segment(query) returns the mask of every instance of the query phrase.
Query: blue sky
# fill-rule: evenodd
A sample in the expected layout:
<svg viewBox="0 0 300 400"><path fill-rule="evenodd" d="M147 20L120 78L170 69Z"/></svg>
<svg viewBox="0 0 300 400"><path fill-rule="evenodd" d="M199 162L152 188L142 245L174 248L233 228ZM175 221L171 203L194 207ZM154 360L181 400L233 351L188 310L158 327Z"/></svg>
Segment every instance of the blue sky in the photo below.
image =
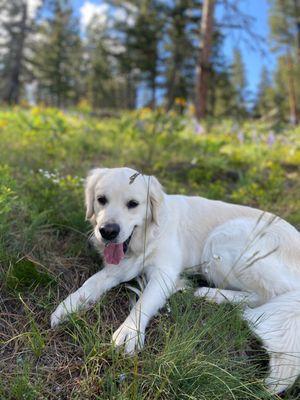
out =
<svg viewBox="0 0 300 400"><path fill-rule="evenodd" d="M260 78L261 70L264 64L271 72L275 66L275 57L269 50L268 46L269 38L268 15L268 0L240 0L240 7L243 12L250 15L254 18L252 30L264 38L266 42L263 47L265 51L264 55L258 50L253 50L250 45L245 42L240 32L231 30L226 32L226 37L223 52L229 62L231 61L233 48L237 47L241 50L246 68L248 88L249 91L255 95ZM79 16L81 7L86 3L92 3L96 5L103 5L104 2L100 0L73 0L72 5ZM219 22L226 23L222 17L223 13L223 7L219 5L217 7L216 18ZM254 44L253 39L250 44Z"/></svg>
<svg viewBox="0 0 300 400"><path fill-rule="evenodd" d="M248 44L243 41L240 32L228 32L226 40L225 39L224 53L230 60L232 56L232 51L234 47L239 47L242 51L244 62L246 67L248 87L249 91L255 93L260 79L261 70L264 65L271 71L274 70L276 63L276 58L269 50L269 37L268 14L269 7L268 0L240 0L240 7L243 12L250 15L255 19L253 23L253 31L265 39L265 43L263 46L264 54L257 50L257 51L252 50ZM217 14L217 19L221 14L221 9Z"/></svg>

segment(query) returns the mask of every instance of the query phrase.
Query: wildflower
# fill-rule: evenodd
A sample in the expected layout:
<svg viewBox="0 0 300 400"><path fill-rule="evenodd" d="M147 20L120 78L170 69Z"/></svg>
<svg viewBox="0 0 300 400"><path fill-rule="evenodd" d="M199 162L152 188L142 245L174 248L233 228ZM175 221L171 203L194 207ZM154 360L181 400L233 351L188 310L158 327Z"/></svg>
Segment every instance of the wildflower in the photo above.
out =
<svg viewBox="0 0 300 400"><path fill-rule="evenodd" d="M0 120L0 128L5 128L8 124L8 122L4 120Z"/></svg>
<svg viewBox="0 0 300 400"><path fill-rule="evenodd" d="M126 374L125 373L121 373L119 376L119 380L118 378L119 382L120 383L124 382L126 378Z"/></svg>
<svg viewBox="0 0 300 400"><path fill-rule="evenodd" d="M40 116L41 112L42 114L44 110L43 109L42 105L38 106L35 106L31 108L31 114L34 116Z"/></svg>
<svg viewBox="0 0 300 400"><path fill-rule="evenodd" d="M241 131L239 131L237 135L238 140L240 143L244 143L244 133Z"/></svg>
<svg viewBox="0 0 300 400"><path fill-rule="evenodd" d="M269 147L272 147L276 140L276 138L273 131L270 131L267 139L267 143Z"/></svg>
<svg viewBox="0 0 300 400"><path fill-rule="evenodd" d="M183 107L186 105L186 99L180 97L176 97L178 98L175 98L175 104Z"/></svg>
<svg viewBox="0 0 300 400"><path fill-rule="evenodd" d="M194 130L196 134L200 135L204 133L205 131L201 124L195 119L194 120Z"/></svg>
<svg viewBox="0 0 300 400"><path fill-rule="evenodd" d="M195 106L193 104L189 104L188 107L188 112L191 116L194 115L195 115Z"/></svg>
<svg viewBox="0 0 300 400"><path fill-rule="evenodd" d="M145 108L142 108L139 110L140 118L146 118L150 116L152 112L151 108L147 107L143 107Z"/></svg>

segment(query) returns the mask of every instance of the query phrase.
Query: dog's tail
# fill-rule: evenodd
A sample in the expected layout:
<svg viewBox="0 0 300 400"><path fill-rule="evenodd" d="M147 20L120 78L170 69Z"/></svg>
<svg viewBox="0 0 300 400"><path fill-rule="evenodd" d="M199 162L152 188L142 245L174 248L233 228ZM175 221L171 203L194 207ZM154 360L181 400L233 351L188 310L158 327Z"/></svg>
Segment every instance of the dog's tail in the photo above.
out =
<svg viewBox="0 0 300 400"><path fill-rule="evenodd" d="M265 383L273 393L279 393L285 390L292 385L300 373L300 290L283 294L272 299L263 305L253 309L247 308L244 313L244 317L250 324L255 334L261 338L264 347L267 351L270 357L269 373Z"/></svg>

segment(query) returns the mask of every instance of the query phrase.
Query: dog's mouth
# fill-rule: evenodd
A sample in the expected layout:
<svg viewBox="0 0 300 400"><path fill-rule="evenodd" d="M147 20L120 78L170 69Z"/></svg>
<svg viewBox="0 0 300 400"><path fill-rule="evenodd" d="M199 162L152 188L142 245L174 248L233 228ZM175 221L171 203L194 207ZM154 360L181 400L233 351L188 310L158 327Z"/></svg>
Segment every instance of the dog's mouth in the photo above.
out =
<svg viewBox="0 0 300 400"><path fill-rule="evenodd" d="M134 229L131 234L125 241L120 243L116 243L108 242L105 247L103 255L106 262L106 263L111 264L118 265L120 262L124 257L128 249L129 245L131 239L133 234Z"/></svg>
<svg viewBox="0 0 300 400"><path fill-rule="evenodd" d="M127 239L127 240L123 242L123 251L125 255L128 249L129 244L133 234L133 230L131 234Z"/></svg>

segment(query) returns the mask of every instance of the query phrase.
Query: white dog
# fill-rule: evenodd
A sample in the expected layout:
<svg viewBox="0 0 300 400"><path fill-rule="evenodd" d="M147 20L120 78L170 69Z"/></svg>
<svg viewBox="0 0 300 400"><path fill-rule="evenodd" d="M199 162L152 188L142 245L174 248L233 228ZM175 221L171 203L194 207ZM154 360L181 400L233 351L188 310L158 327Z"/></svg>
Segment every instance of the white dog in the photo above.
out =
<svg viewBox="0 0 300 400"><path fill-rule="evenodd" d="M165 194L156 178L142 175L129 168L93 169L86 180L85 196L86 200L86 216L94 226L94 243L104 256L104 268L86 281L82 287L65 299L51 316L51 324L54 328L72 312L90 307L106 292L120 283L130 280L143 273L147 276L147 285L141 296L125 321L113 335L113 341L116 346L125 345L125 351L130 354L142 347L148 322L166 302L169 296L177 290L181 272L186 268L202 269L203 276L217 288L199 288L194 295L203 296L219 303L225 301L246 303L245 317L256 334L260 336L270 355L270 368L266 383L272 391L279 392L291 385L300 372L300 233L284 220L252 208L194 197Z"/></svg>

